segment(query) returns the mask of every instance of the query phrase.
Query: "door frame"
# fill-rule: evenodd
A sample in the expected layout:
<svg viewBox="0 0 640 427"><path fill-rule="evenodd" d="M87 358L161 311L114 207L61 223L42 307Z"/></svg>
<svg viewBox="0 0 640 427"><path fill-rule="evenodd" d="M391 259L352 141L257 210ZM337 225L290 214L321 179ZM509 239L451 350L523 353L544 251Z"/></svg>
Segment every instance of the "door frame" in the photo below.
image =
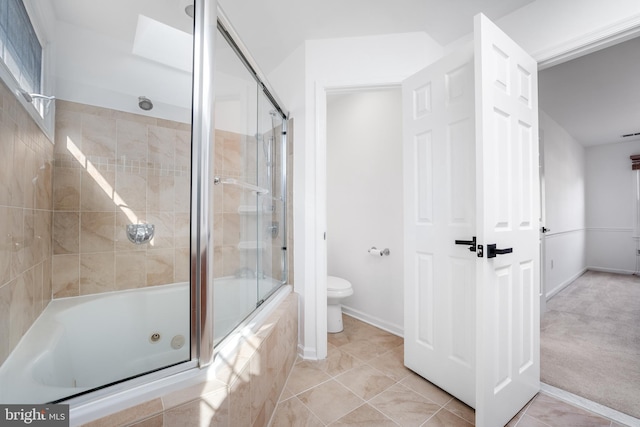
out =
<svg viewBox="0 0 640 427"><path fill-rule="evenodd" d="M333 81L315 80L307 86L315 89L315 95L310 103L316 110L307 117L307 122L312 122L315 126L314 132L307 132L305 136L313 136L304 151L309 151L311 155L306 155L297 162L293 169L302 168L312 173L307 174L305 187L315 189L315 194L302 205L295 205L294 221L303 225L308 218L312 218L311 234L301 235L295 246L300 245L304 248L296 252L295 267L295 271L307 273L300 279L304 285L301 312L301 324L304 332L300 332L300 341L299 349L304 358L320 360L326 358L327 353L326 296L326 242L323 237L326 230L326 97L328 91L350 88L360 88L399 85L403 79L413 73L409 70L404 76L396 75L385 80L357 81ZM625 41L640 35L640 15L611 24L593 32L532 54L538 65L538 71L542 70Z"/></svg>
<svg viewBox="0 0 640 427"><path fill-rule="evenodd" d="M326 304L327 296L326 286L327 270L327 246L326 242L327 222L326 212L327 208L327 164L326 160L327 148L327 96L331 94L350 93L389 89L400 89L402 80L396 81L388 81L376 83L356 84L346 82L342 84L338 83L333 84L316 82L315 101L316 143L313 151L315 155L316 221L314 238L315 256L315 295L317 299L316 338L316 359L324 359L327 355L327 308Z"/></svg>

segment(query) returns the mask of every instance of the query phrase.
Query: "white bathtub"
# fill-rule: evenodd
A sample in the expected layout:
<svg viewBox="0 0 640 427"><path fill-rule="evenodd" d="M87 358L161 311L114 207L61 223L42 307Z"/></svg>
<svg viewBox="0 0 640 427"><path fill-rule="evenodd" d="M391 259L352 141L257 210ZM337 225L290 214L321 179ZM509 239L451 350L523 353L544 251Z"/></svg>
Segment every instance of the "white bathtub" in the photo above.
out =
<svg viewBox="0 0 640 427"><path fill-rule="evenodd" d="M188 360L190 350L189 289L188 282L153 287L53 300L47 307L21 340L10 356L0 368L0 403L42 403L56 400L165 366ZM155 341L150 338L156 333L160 337ZM175 307L186 307L177 311Z"/></svg>
<svg viewBox="0 0 640 427"><path fill-rule="evenodd" d="M256 309L257 301L261 301L273 291L280 286L279 282L271 278L262 279L258 281L259 286L256 287L256 278L239 278L227 277L214 280L214 344L218 343L252 312Z"/></svg>
<svg viewBox="0 0 640 427"><path fill-rule="evenodd" d="M190 356L190 296L188 282L130 290L52 300L0 368L0 403L44 403L58 400L137 375L189 360ZM214 339L217 344L256 308L257 293L263 297L279 286L278 282L268 279L261 281L260 289L256 289L256 279L222 278L214 282ZM158 340L151 337L158 333Z"/></svg>

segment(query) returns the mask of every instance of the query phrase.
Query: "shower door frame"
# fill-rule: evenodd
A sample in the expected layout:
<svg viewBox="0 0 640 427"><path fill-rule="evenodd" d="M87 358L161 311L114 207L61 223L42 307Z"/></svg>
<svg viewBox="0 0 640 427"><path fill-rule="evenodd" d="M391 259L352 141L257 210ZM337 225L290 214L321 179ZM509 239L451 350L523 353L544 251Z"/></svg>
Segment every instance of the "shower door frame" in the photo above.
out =
<svg viewBox="0 0 640 427"><path fill-rule="evenodd" d="M195 1L194 26L192 112L191 223L191 250L190 273L191 301L191 361L197 361L198 367L204 367L212 363L213 359L213 237L213 174L215 131L214 124L215 82L215 46L218 10L217 0Z"/></svg>
<svg viewBox="0 0 640 427"><path fill-rule="evenodd" d="M222 24L233 39L235 45L258 80L260 86L283 117L283 138L287 138L286 133L289 117L282 104L266 82L264 75L248 54L235 31L215 0L195 1L194 35L193 92L191 169L190 282L190 359L180 363L136 376L91 392L60 401L70 405L75 418L82 417L93 411L92 403L100 399L103 409L113 405L117 406L131 388L163 380L166 386L172 387L183 381L191 381L202 369L212 364L215 357L213 327L214 318L213 307L214 260L213 223L213 178L215 127L214 123L215 103L215 43L218 26ZM283 152L283 175L286 175L286 148ZM260 309L252 311L243 324L255 316ZM284 190L282 199L286 213L287 194ZM285 255L285 276L281 284L286 284L287 260ZM286 220L282 231L287 232Z"/></svg>
<svg viewBox="0 0 640 427"><path fill-rule="evenodd" d="M281 166L282 206L284 219L282 229L285 252L282 256L283 276L280 286L288 283L288 257L286 252L287 214L288 203L286 187L287 179L287 158L289 113L268 82L265 75L251 56L231 23L216 1L195 1L193 103L192 137L191 256L190 268L191 288L191 361L197 361L198 367L206 367L212 363L215 355L213 292L214 278L213 239L214 230L213 207L215 128L215 43L217 31L221 33L256 80L259 89L278 112L282 119L282 132L281 137L282 151ZM259 310L254 310L238 327L247 323ZM276 288L264 296L264 300L276 292Z"/></svg>
<svg viewBox="0 0 640 427"><path fill-rule="evenodd" d="M288 203L286 187L287 177L287 158L289 113L268 82L265 75L252 57L231 23L216 1L195 1L194 56L192 148L192 208L191 241L191 302L192 318L191 339L192 361L197 360L198 367L206 367L212 363L216 352L214 348L213 301L214 272L213 267L213 204L215 128L214 120L215 104L215 42L218 29L256 80L259 89L267 98L282 118L282 172L281 176L282 196L284 249L286 246L286 236L288 225L286 221ZM280 286L288 283L288 257L286 251L283 255L283 276ZM245 324L261 310L258 306L236 329ZM277 288L264 296L265 300L275 292Z"/></svg>
<svg viewBox="0 0 640 427"><path fill-rule="evenodd" d="M175 388L182 382L191 380L205 367L213 363L213 212L213 174L214 126L213 119L215 92L214 88L215 50L215 40L217 28L218 10L217 0L195 0L193 47L191 176L190 273L190 358L182 362L139 375L96 390L60 401L70 405L71 414L76 419L82 419L95 412L92 404L101 399L100 412L105 411L105 415L126 403L134 388L163 380L163 388Z"/></svg>
<svg viewBox="0 0 640 427"><path fill-rule="evenodd" d="M251 56L248 49L242 42L237 32L219 5L217 11L217 29L249 73L256 83L256 109L259 110L259 97L263 96L267 101L277 112L281 120L281 130L279 142L281 149L281 173L279 177L282 194L282 213L281 230L283 241L281 246L282 256L281 262L282 272L282 279L278 281L279 286L256 299L256 307L241 320L236 326L218 341L221 342L238 330L247 325L263 308L263 303L276 293L278 289L287 284L289 279L288 270L288 259L287 236L288 229L287 218L288 207L287 186L287 161L289 138L289 127L291 118L288 111L268 82L265 75ZM212 150L209 172L208 183L214 183L213 152ZM212 357L215 357L216 352L215 348L217 344L212 325L211 330ZM258 296L258 291L260 276L256 263L256 296ZM212 296L214 279L212 273L208 279L211 285L209 291ZM215 127L210 140L215 141ZM256 131L260 134L260 129L256 122ZM213 241L210 241L210 248L214 249ZM201 359L200 366L206 366ZM213 312L209 315L213 318ZM211 228L213 223L211 218Z"/></svg>
<svg viewBox="0 0 640 427"><path fill-rule="evenodd" d="M286 239L288 225L286 221L288 201L286 188L287 178L287 158L289 113L268 84L264 74L249 55L248 50L241 42L237 34L215 0L195 0L193 51L191 181L190 270L190 358L182 362L140 375L97 390L60 401L69 405L74 418L83 419L96 411L92 403L101 400L99 412L107 411L105 415L121 405L136 392L134 388L161 381L158 391L150 391L147 396L178 388L183 384L193 382L206 367L212 364L215 355L213 329L214 320L213 303L214 266L213 251L213 204L215 129L214 123L216 34L220 25L231 35L235 46L258 82L259 87L266 95L282 117L282 194L284 222L282 230ZM288 258L285 252L283 256L284 274L281 285L288 282ZM261 311L262 306L252 312L243 324L248 321Z"/></svg>

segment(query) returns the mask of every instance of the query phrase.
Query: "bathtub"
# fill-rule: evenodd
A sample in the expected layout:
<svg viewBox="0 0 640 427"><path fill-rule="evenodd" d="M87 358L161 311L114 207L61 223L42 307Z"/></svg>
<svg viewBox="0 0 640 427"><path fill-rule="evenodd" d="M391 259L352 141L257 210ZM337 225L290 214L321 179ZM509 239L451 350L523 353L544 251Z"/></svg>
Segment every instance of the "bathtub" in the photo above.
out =
<svg viewBox="0 0 640 427"><path fill-rule="evenodd" d="M134 376L186 361L190 359L190 293L189 284L185 282L144 288L52 300L0 368L0 403L40 403L56 401ZM257 291L255 279L222 278L214 282L214 340L217 344L256 308L256 292L266 296L280 284L270 279L266 280ZM174 310L183 306L185 310Z"/></svg>
<svg viewBox="0 0 640 427"><path fill-rule="evenodd" d="M190 351L189 286L187 282L153 287L52 300L34 323L5 362L0 368L0 403L41 403L54 401L165 366L188 360ZM188 308L184 310L175 310L176 306Z"/></svg>
<svg viewBox="0 0 640 427"><path fill-rule="evenodd" d="M214 307L213 311L214 319L214 344L216 345L232 331L248 316L274 291L279 287L281 283L271 278L260 279L256 288L256 278L242 278L227 277L214 280Z"/></svg>

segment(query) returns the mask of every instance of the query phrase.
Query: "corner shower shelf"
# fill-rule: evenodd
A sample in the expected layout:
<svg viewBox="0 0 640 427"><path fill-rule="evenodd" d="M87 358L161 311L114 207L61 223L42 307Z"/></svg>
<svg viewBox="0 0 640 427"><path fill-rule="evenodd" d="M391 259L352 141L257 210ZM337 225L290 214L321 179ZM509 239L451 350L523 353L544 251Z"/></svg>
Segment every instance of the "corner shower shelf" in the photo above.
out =
<svg viewBox="0 0 640 427"><path fill-rule="evenodd" d="M231 185L239 187L243 189L249 190L254 192L258 195L265 195L269 194L269 190L265 188L238 180L234 178L226 178L214 177L214 185L220 184Z"/></svg>
<svg viewBox="0 0 640 427"><path fill-rule="evenodd" d="M238 214L248 215L267 214L265 213L269 213L263 209L259 209L254 205L240 205L238 208Z"/></svg>
<svg viewBox="0 0 640 427"><path fill-rule="evenodd" d="M243 250L259 250L264 248L267 247L267 243L260 241L242 241L238 243L238 249Z"/></svg>

